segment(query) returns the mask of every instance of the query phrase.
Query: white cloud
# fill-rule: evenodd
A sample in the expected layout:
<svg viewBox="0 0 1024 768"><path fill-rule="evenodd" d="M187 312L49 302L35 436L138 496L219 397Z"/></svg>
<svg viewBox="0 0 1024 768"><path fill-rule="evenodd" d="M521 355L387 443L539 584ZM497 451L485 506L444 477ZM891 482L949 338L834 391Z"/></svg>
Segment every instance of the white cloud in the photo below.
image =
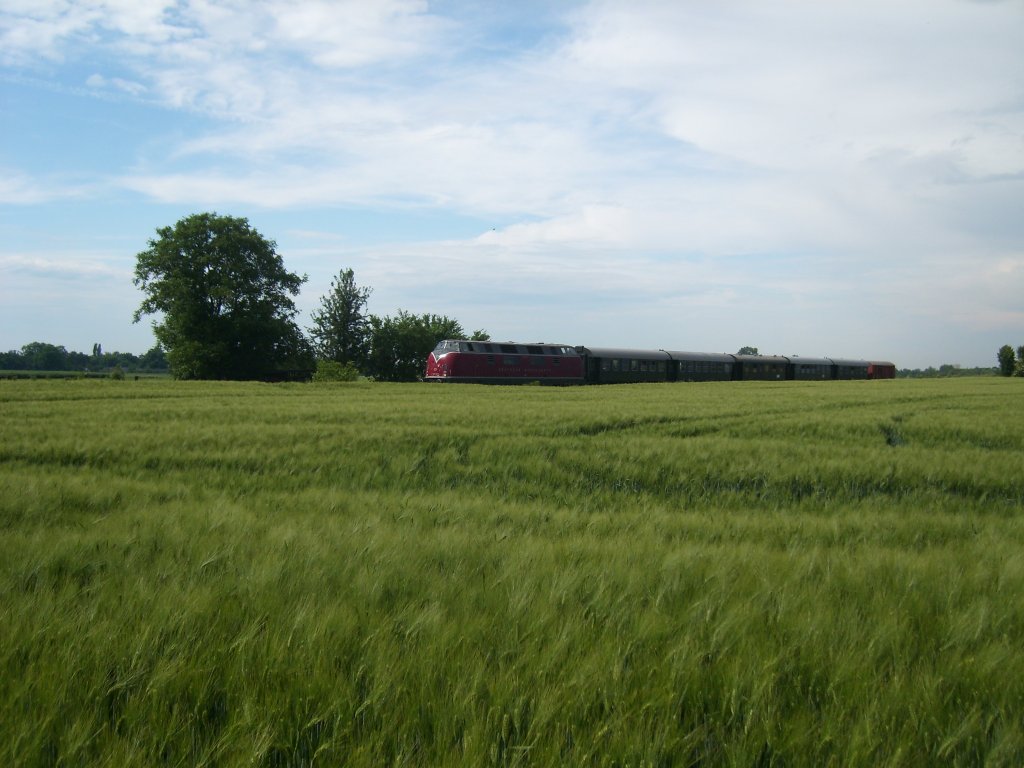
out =
<svg viewBox="0 0 1024 768"><path fill-rule="evenodd" d="M174 0L29 0L7 0L0 9L0 62L7 64L27 64L38 58L46 60L63 60L67 54L67 46L75 40L88 44L107 33L130 36L156 43L168 40L180 33L179 29L165 21L166 16L175 6Z"/></svg>
<svg viewBox="0 0 1024 768"><path fill-rule="evenodd" d="M81 198L94 189L96 185L70 181L48 176L37 176L14 169L0 167L0 204L22 206L39 204L55 200Z"/></svg>
<svg viewBox="0 0 1024 768"><path fill-rule="evenodd" d="M429 16L427 3L420 0L381 0L377 2L364 2L360 0L333 1L315 0L297 6L293 4L269 6L268 11L274 22L274 38L281 43L302 51L317 65L329 68L344 68L408 58L424 52L444 26L438 17Z"/></svg>
<svg viewBox="0 0 1024 768"><path fill-rule="evenodd" d="M891 147L928 152L947 150L954 141L1003 132L990 111L1009 96L1019 96L1019 53L1014 42L1022 30L1022 17L1016 4L982 6L945 2L788 3L724 2L711 7L693 3L599 4L582 15L582 31L570 49L579 70L621 88L650 94L654 113L672 136L710 152L730 156L761 167L786 169L850 163ZM1020 136L1019 102L1015 134Z"/></svg>
<svg viewBox="0 0 1024 768"><path fill-rule="evenodd" d="M50 255L14 253L12 254L0 254L0 273L5 273L9 276L15 273L42 276L50 276L69 281L76 281L81 279L104 278L130 279L131 271L106 258L97 256L89 257L79 253Z"/></svg>
<svg viewBox="0 0 1024 768"><path fill-rule="evenodd" d="M147 89L146 86L138 82L123 79L118 77L108 78L98 74L92 74L85 81L86 86L93 89L102 90L111 89L125 93L134 96L140 96L146 93Z"/></svg>

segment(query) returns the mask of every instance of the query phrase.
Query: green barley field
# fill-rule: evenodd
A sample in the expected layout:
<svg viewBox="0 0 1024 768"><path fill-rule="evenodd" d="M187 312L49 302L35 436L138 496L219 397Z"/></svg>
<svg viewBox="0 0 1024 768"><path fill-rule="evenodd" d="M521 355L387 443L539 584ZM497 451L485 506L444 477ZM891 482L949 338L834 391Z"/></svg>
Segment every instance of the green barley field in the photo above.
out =
<svg viewBox="0 0 1024 768"><path fill-rule="evenodd" d="M671 384L565 388L358 384L342 385L99 381L0 381L0 765L9 766L1020 766L1024 754L1024 380L987 378L880 382Z"/></svg>

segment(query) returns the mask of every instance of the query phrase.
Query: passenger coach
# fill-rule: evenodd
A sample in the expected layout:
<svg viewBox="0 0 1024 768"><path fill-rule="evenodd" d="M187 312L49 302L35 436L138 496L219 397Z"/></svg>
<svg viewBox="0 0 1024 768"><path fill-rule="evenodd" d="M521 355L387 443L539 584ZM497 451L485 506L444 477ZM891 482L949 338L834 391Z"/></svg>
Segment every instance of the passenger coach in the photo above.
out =
<svg viewBox="0 0 1024 768"><path fill-rule="evenodd" d="M895 364L887 361L870 361L868 364L868 377L871 379L894 379L896 376L896 368Z"/></svg>
<svg viewBox="0 0 1024 768"><path fill-rule="evenodd" d="M668 380L677 381L727 381L733 379L736 362L733 355L713 353L699 353L680 351L666 351L673 361L670 367L671 376Z"/></svg>
<svg viewBox="0 0 1024 768"><path fill-rule="evenodd" d="M833 362L826 358L810 358L793 356L789 358L789 377L795 380L829 380L833 378Z"/></svg>
<svg viewBox="0 0 1024 768"><path fill-rule="evenodd" d="M745 355L737 354L731 356L736 360L735 380L744 380L779 381L789 379L789 360L785 357L754 355Z"/></svg>
<svg viewBox="0 0 1024 768"><path fill-rule="evenodd" d="M636 350L613 348L591 348L580 346L575 348L584 361L585 380L592 383L619 383L667 381L671 357L663 351Z"/></svg>

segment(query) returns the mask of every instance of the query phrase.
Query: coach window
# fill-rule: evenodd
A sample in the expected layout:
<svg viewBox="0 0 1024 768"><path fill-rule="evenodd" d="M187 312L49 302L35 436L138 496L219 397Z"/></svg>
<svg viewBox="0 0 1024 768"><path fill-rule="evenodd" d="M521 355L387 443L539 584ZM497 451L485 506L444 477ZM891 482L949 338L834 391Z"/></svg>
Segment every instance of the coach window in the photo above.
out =
<svg viewBox="0 0 1024 768"><path fill-rule="evenodd" d="M638 372L639 368L639 361L635 359L630 359L630 372Z"/></svg>

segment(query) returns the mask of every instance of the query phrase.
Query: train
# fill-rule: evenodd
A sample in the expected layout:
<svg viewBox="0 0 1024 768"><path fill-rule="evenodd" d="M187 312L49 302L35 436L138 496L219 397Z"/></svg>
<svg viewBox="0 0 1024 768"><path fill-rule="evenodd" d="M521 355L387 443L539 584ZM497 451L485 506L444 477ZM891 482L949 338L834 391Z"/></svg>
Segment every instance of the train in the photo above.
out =
<svg viewBox="0 0 1024 768"><path fill-rule="evenodd" d="M500 342L459 339L447 339L439 342L428 357L424 379L430 382L497 384L533 383L563 385L657 382L854 380L893 379L897 373L895 364L887 361L716 353L575 346L561 344Z"/></svg>

